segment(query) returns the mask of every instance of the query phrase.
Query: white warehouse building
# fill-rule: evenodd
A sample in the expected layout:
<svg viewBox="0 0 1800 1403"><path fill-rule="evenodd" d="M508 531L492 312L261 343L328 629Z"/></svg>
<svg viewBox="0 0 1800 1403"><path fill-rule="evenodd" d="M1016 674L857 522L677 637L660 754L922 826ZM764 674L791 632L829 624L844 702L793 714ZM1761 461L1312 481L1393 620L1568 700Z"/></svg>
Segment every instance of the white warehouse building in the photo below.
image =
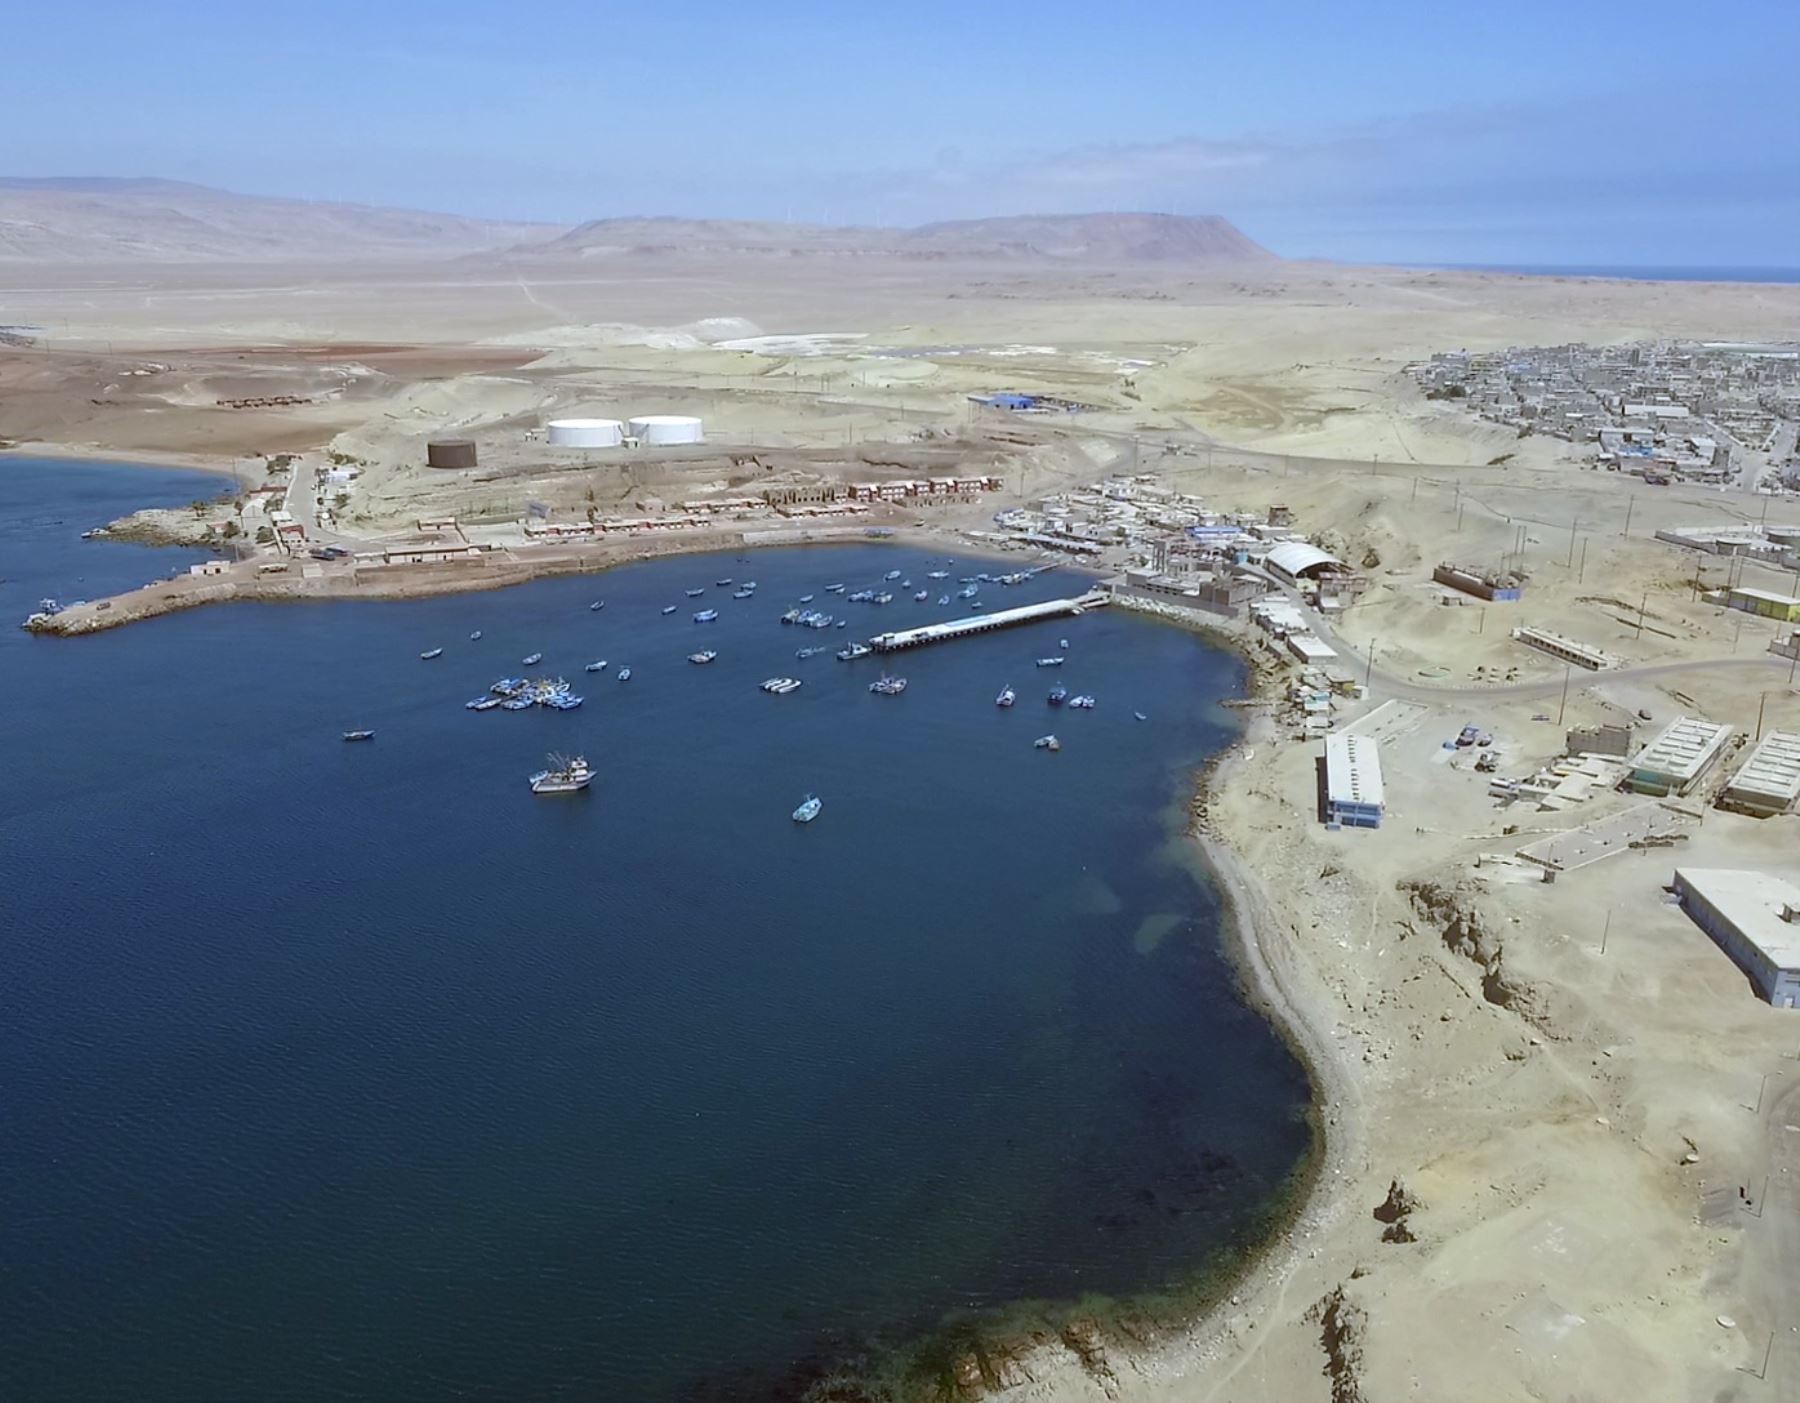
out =
<svg viewBox="0 0 1800 1403"><path fill-rule="evenodd" d="M680 415L648 415L632 417L629 422L630 433L642 446L660 446L698 444L704 442L702 421L699 417Z"/></svg>
<svg viewBox="0 0 1800 1403"><path fill-rule="evenodd" d="M610 448L622 445L625 435L625 427L619 420L595 418L566 418L551 420L547 425L547 443L554 447L589 448Z"/></svg>

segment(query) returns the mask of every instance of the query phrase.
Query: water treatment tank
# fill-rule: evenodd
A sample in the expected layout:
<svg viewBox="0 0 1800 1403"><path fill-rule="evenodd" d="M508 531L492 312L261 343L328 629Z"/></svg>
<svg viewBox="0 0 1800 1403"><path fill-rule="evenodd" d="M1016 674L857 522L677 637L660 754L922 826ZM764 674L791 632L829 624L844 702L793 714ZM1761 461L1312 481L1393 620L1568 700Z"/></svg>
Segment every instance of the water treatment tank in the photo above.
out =
<svg viewBox="0 0 1800 1403"><path fill-rule="evenodd" d="M580 418L550 420L547 425L547 443L554 447L587 448L606 448L622 445L625 430L622 422L612 419Z"/></svg>
<svg viewBox="0 0 1800 1403"><path fill-rule="evenodd" d="M702 422L698 417L674 415L649 415L634 417L629 421L630 431L640 444L648 446L686 444L697 444L703 441Z"/></svg>
<svg viewBox="0 0 1800 1403"><path fill-rule="evenodd" d="M477 448L474 440L462 438L430 440L427 445L427 463L433 468L456 469L473 468L477 466Z"/></svg>

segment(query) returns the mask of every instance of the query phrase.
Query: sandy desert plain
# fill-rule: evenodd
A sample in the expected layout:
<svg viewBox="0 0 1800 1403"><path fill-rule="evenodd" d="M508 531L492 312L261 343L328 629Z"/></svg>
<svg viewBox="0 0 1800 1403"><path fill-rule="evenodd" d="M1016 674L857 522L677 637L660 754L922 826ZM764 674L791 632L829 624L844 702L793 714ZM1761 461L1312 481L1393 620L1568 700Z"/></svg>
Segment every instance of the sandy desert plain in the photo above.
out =
<svg viewBox="0 0 1800 1403"><path fill-rule="evenodd" d="M1748 819L1689 799L1680 848L1631 851L1547 883L1514 849L1643 801L1606 791L1560 814L1500 808L1467 753L1440 748L1466 722L1492 731L1504 774L1525 774L1561 753L1568 726L1688 713L1763 730L1800 727L1788 662L1765 652L1777 625L1699 602L1694 555L1652 538L1674 524L1800 520L1800 501L1642 482L1584 467L1570 444L1487 425L1419 393L1402 367L1439 350L1659 338L1790 339L1800 333L1800 286L1612 282L1260 261L1085 263L675 251L651 257L542 260L495 255L373 264L0 265L0 320L38 330L0 354L0 435L20 450L232 467L247 490L280 452L317 471L333 452L362 470L323 537L357 545L422 539L417 521L452 514L512 559L502 578L602 565L652 547L527 546L517 526L530 500L559 516L968 464L1007 483L978 502L868 518L945 539L986 527L995 509L1124 471L1151 473L1230 511L1282 504L1372 581L1332 631L1370 680L1367 709L1397 699L1409 719L1382 740L1389 816L1380 830L1327 832L1316 819L1316 742L1297 741L1266 705L1196 799L1196 825L1242 918L1245 974L1313 1066L1327 1151L1292 1227L1201 1321L1049 1333L962 1361L964 1393L1015 1401L1757 1400L1800 1393L1800 1015L1771 1008L1663 892L1674 864L1800 871L1800 818ZM704 448L556 456L527 436L551 416L703 415ZM1496 564L1522 530L1530 588L1519 604L1446 607L1429 580L1439 559ZM1620 670L1574 676L1508 637L1515 623L1543 624L1619 655ZM969 409L968 394L1037 390L1091 403L1092 413L1032 419ZM443 433L475 437L483 466L463 475L424 467L424 439ZM1244 635L1269 696L1286 666ZM331 573L270 589L359 589ZM228 410L217 401L278 396L308 403ZM1396 1203L1403 1232L1375 1214Z"/></svg>

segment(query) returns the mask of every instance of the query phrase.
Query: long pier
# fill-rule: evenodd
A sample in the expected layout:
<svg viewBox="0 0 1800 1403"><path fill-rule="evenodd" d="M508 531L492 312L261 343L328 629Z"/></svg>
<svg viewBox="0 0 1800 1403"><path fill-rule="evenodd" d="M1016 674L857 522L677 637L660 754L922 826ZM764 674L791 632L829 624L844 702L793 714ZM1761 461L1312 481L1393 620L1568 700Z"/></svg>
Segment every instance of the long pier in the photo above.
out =
<svg viewBox="0 0 1800 1403"><path fill-rule="evenodd" d="M879 634L869 639L870 646L877 651L885 653L987 632L1044 619L1075 615L1110 602L1105 594L1096 590L1078 597L1048 601L911 629Z"/></svg>

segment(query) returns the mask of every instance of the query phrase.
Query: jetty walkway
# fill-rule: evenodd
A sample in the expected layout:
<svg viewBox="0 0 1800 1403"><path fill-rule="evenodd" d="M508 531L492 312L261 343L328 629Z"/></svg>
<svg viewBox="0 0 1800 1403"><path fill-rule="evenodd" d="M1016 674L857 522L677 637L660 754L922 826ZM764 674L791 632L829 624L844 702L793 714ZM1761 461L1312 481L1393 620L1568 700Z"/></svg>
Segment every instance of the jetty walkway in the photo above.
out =
<svg viewBox="0 0 1800 1403"><path fill-rule="evenodd" d="M1109 602L1108 596L1097 590L1078 597L1048 601L911 629L878 634L867 641L874 650L885 653L987 632L1048 618L1076 615Z"/></svg>

